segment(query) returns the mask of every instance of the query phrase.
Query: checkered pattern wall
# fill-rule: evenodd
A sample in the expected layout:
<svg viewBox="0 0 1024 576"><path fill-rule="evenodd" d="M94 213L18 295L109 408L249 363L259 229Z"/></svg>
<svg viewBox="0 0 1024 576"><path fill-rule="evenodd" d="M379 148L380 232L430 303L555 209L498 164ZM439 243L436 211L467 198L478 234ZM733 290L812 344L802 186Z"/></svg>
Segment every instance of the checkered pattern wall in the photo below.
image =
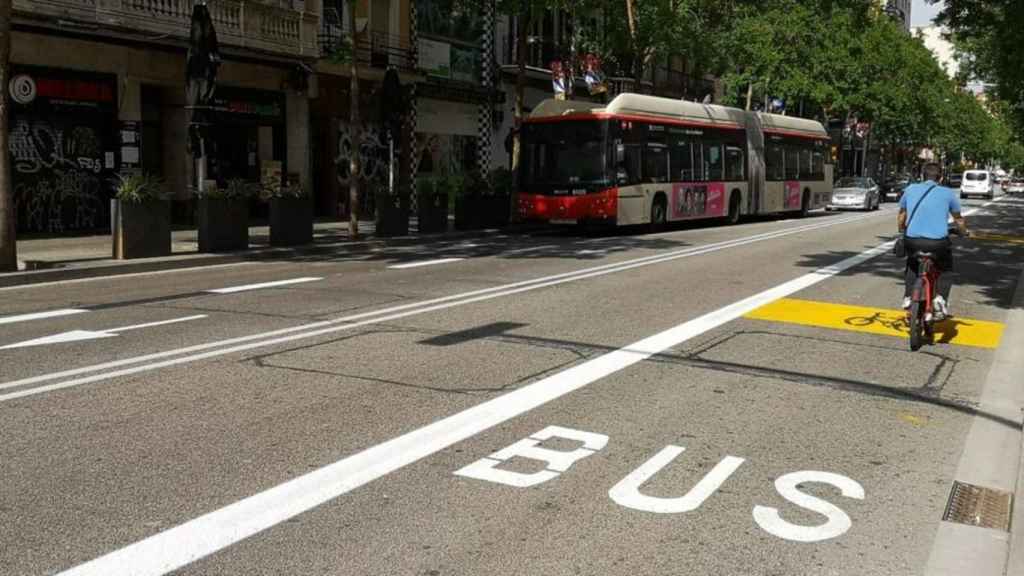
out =
<svg viewBox="0 0 1024 576"><path fill-rule="evenodd" d="M484 6L483 21L483 31L481 39L481 83L488 95L487 101L480 104L478 111L478 168L481 176L485 176L489 173L491 160L492 138L492 106L490 101L495 79L493 77L494 44L496 20L495 0L488 0Z"/></svg>
<svg viewBox="0 0 1024 576"><path fill-rule="evenodd" d="M415 81L410 87L410 97L407 120L407 128L409 135L410 159L410 169L411 173L410 184L410 210L412 214L416 214L418 210L418 196L416 178L419 169L420 153L416 137L417 129L418 102L416 94L416 86ZM410 17L409 30L411 49L412 68L418 71L418 16L416 0L410 0Z"/></svg>

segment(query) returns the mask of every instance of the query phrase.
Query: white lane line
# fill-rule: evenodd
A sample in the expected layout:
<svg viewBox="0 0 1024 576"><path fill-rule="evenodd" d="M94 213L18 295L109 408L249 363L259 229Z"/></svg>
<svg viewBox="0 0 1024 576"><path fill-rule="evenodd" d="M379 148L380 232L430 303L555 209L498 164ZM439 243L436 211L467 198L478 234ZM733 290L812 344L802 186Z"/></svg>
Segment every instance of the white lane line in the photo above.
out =
<svg viewBox="0 0 1024 576"><path fill-rule="evenodd" d="M74 330L57 334L20 342L0 347L0 350L32 347L107 338L116 337L122 332L189 321L208 317L205 315L196 315L187 317L135 325L98 331L82 330Z"/></svg>
<svg viewBox="0 0 1024 576"><path fill-rule="evenodd" d="M434 265L444 264L464 260L460 257L452 257L450 258L445 258L413 262L409 263L388 266L389 269L408 269Z"/></svg>
<svg viewBox="0 0 1024 576"><path fill-rule="evenodd" d="M166 325L190 321L200 319L207 318L207 315L203 314L173 319L152 322L105 330L105 332L112 332L117 333L139 329Z"/></svg>
<svg viewBox="0 0 1024 576"><path fill-rule="evenodd" d="M607 264L530 280L381 309L340 318L155 353L1 383L0 390L15 388L177 356L199 352L203 353L58 383L46 386L0 395L0 402L141 372L222 355L316 336L376 323L556 285L718 251L731 248L871 218L873 214L767 233L614 263ZM218 348L212 352L202 352Z"/></svg>
<svg viewBox="0 0 1024 576"><path fill-rule="evenodd" d="M23 314L10 316L0 317L0 325L51 318L73 315L89 312L87 309L59 309L49 311Z"/></svg>
<svg viewBox="0 0 1024 576"><path fill-rule="evenodd" d="M604 255L608 253L608 249L586 249L582 250L576 251L576 255Z"/></svg>
<svg viewBox="0 0 1024 576"><path fill-rule="evenodd" d="M517 254L521 254L560 248L560 245L551 244L546 245L536 246L525 248L503 251L494 255L499 257L504 255Z"/></svg>
<svg viewBox="0 0 1024 576"><path fill-rule="evenodd" d="M209 293L227 294L290 285L305 283L322 280L322 277L304 277L292 279L268 282L215 289L205 291Z"/></svg>
<svg viewBox="0 0 1024 576"><path fill-rule="evenodd" d="M174 273L213 270L228 267L249 266L255 264L251 262L235 262L221 264L162 270L109 275L45 282L0 287L0 292L9 291L31 289L54 286L108 280L119 280L132 277L162 275Z"/></svg>
<svg viewBox="0 0 1024 576"><path fill-rule="evenodd" d="M805 289L887 252L894 243L888 242L838 263L805 275L571 368L311 472L61 573L61 576L161 576L196 561L332 500L370 482L482 432L716 328L768 303Z"/></svg>

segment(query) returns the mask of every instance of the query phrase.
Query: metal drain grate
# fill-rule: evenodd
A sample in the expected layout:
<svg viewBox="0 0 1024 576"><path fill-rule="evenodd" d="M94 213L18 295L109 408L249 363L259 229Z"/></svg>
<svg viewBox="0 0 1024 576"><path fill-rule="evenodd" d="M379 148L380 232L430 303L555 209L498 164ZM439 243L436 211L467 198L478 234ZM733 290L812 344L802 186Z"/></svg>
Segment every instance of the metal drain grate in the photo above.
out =
<svg viewBox="0 0 1024 576"><path fill-rule="evenodd" d="M1009 532L1010 522L1012 507L1012 497L1011 493L954 481L948 502L942 520L968 525L995 529Z"/></svg>

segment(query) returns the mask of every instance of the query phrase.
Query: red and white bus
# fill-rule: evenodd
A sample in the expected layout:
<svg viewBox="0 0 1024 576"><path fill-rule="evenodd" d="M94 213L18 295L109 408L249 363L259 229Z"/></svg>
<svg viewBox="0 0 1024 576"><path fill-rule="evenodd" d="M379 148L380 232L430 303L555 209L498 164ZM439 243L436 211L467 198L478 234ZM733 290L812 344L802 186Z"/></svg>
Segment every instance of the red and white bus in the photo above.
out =
<svg viewBox="0 0 1024 576"><path fill-rule="evenodd" d="M518 208L522 218L557 223L602 223L612 225L649 225L654 229L668 221L722 218L734 223L743 215L805 212L826 206L831 196L833 182L828 133L820 123L810 120L634 94L621 94L605 106L586 102L544 100L522 125Z"/></svg>

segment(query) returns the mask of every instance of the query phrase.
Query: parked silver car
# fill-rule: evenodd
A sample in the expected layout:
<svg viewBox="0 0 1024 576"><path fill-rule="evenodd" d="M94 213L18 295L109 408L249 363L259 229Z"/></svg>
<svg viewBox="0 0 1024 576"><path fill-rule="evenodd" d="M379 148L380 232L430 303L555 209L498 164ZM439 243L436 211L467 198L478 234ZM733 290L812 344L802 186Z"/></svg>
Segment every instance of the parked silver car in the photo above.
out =
<svg viewBox="0 0 1024 576"><path fill-rule="evenodd" d="M868 211L878 209L881 204L879 186L873 179L865 177L843 177L835 183L833 193L830 201L826 207L826 211L856 209Z"/></svg>

